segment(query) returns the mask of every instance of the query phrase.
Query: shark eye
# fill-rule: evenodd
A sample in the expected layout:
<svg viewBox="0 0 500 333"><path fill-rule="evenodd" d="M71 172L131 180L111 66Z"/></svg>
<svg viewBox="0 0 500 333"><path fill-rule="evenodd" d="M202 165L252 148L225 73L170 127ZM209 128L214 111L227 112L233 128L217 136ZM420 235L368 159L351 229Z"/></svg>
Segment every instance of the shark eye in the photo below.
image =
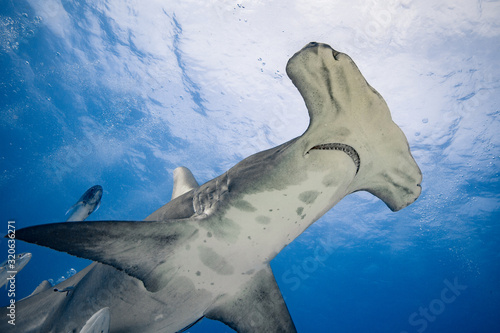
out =
<svg viewBox="0 0 500 333"><path fill-rule="evenodd" d="M337 51L333 49L332 48L332 52L333 58L336 60L340 60L336 57L341 53Z"/></svg>

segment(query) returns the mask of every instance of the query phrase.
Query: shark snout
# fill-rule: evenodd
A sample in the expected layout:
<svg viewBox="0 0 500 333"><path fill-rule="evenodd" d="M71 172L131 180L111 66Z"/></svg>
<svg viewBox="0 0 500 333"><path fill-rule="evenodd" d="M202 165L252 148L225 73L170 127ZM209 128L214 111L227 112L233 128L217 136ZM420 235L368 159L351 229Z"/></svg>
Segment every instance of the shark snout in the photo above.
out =
<svg viewBox="0 0 500 333"><path fill-rule="evenodd" d="M304 48L304 49L317 47L320 44L316 42L311 42L307 44Z"/></svg>
<svg viewBox="0 0 500 333"><path fill-rule="evenodd" d="M410 205L416 201L420 195L422 191L422 189L421 184L416 184L410 194L407 198L406 202L402 202L399 206L395 207L389 207L394 211L398 211Z"/></svg>
<svg viewBox="0 0 500 333"><path fill-rule="evenodd" d="M422 192L422 188L421 184L422 180L422 175L416 163L404 171L401 169L393 169L388 173L383 173L383 177L386 183L386 189L391 189L385 193L383 191L379 191L376 195L384 201L392 211L398 211L406 207L415 202Z"/></svg>
<svg viewBox="0 0 500 333"><path fill-rule="evenodd" d="M331 52L331 54L335 60L338 60L338 55L341 54L330 46L331 45L315 42L311 42L305 46L301 51L302 52L306 50L312 51L316 53L318 55L320 55L321 51L327 51L327 53Z"/></svg>
<svg viewBox="0 0 500 333"><path fill-rule="evenodd" d="M88 204L95 204L99 203L102 197L103 191L103 190L102 186L98 185L96 185L87 190L89 191L88 196Z"/></svg>

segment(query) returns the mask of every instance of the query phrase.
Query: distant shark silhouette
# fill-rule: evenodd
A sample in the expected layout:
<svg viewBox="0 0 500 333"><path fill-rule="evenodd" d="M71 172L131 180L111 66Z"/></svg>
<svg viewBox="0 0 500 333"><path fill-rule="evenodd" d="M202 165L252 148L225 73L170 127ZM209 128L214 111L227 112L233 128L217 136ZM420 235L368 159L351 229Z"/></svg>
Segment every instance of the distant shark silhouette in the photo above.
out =
<svg viewBox="0 0 500 333"><path fill-rule="evenodd" d="M361 190L368 191L381 199L395 212L415 201L421 192L421 173L411 154L404 134L393 122L384 99L365 81L352 59L324 44L310 43L292 57L287 64L287 73L304 98L310 117L310 125L303 135L279 146L248 157L220 176L198 187L190 172L184 168L178 170L172 200L142 221L105 221L60 223L34 226L17 231L16 238L100 262L92 264L60 285L76 287L67 297L59 293L40 292L18 303L18 327L24 332L78 332L92 315L108 306L112 332L177 332L188 328L204 317L221 321L239 332L296 332L295 328L272 272L269 263L279 252L346 195ZM57 304L57 310L53 311L50 304Z"/></svg>
<svg viewBox="0 0 500 333"><path fill-rule="evenodd" d="M20 272L26 265L30 260L33 254L29 253L20 253L22 254L13 255L6 260L0 264L0 287L6 284Z"/></svg>
<svg viewBox="0 0 500 333"><path fill-rule="evenodd" d="M103 192L103 188L99 185L95 185L88 189L80 198L66 213L72 212L68 218L66 222L73 221L82 221L86 219L92 212L96 211L99 207Z"/></svg>
<svg viewBox="0 0 500 333"><path fill-rule="evenodd" d="M93 212L99 208L100 202L102 197L103 189L101 185L95 185L88 189L72 207L67 212L73 211L67 221L84 221ZM108 333L110 324L109 308L103 308L95 313L86 323L79 333ZM59 288L60 284L54 287L52 285L49 281L44 280L34 291L28 298L36 294L49 290L64 293L68 296L76 287L72 285ZM58 310L65 302L55 302L52 303L50 308L54 314L57 314ZM29 253L29 257L19 270L25 265L31 256ZM36 310L41 312L41 309ZM28 303L24 302L23 305Z"/></svg>

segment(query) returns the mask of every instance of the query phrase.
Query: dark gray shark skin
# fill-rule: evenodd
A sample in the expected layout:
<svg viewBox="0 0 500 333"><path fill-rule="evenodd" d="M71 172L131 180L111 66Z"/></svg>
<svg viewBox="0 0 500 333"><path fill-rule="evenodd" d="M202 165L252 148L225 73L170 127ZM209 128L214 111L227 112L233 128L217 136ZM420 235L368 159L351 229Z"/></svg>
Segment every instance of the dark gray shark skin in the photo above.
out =
<svg viewBox="0 0 500 333"><path fill-rule="evenodd" d="M142 221L112 221L60 223L34 226L17 231L16 238L97 261L63 283L60 287L75 286L67 296L45 290L18 303L16 328L23 332L78 332L92 315L103 307L110 307L111 332L176 332L188 327L203 317L219 320L239 332L296 332L294 325L271 270L269 263L279 252L346 195L363 189L382 199L391 210L397 211L414 202L420 194L422 175L410 152L406 137L391 119L389 110L381 96L368 84L350 58L324 44L310 43L291 58L287 65L287 73L303 97L310 116L310 125L303 135L279 146L248 157L220 176L200 186L187 174L187 186L173 186L180 189L171 201Z"/></svg>

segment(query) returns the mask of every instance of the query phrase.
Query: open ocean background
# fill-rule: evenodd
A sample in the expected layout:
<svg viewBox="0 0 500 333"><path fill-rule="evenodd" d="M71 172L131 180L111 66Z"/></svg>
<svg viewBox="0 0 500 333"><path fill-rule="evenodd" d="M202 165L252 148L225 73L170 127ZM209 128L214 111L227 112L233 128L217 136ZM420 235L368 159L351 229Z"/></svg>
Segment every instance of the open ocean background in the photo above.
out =
<svg viewBox="0 0 500 333"><path fill-rule="evenodd" d="M370 84L381 93L390 107L394 121L403 129L423 174L422 195L414 204L393 214L381 201L366 193L356 193L345 198L270 262L298 332L469 333L500 332L500 1L432 0L345 1L323 0L230 1L226 0L144 1L0 0L0 229L6 235L8 220L16 220L16 228L66 220L65 212L93 184L104 186L101 207L88 220L141 220L170 199L173 169L180 165L190 168L200 184L222 173L248 155L280 144L303 133L309 123L304 103L284 71L287 60L310 41L324 42L352 57ZM33 253L32 260L16 277L16 296L18 300L30 294L42 280L60 281L91 263L66 254L18 241L16 251ZM221 323L205 319L188 332L233 332ZM6 239L0 240L0 262L7 258ZM0 289L0 306L8 305L7 291ZM460 285L455 294L443 292L450 284Z"/></svg>

